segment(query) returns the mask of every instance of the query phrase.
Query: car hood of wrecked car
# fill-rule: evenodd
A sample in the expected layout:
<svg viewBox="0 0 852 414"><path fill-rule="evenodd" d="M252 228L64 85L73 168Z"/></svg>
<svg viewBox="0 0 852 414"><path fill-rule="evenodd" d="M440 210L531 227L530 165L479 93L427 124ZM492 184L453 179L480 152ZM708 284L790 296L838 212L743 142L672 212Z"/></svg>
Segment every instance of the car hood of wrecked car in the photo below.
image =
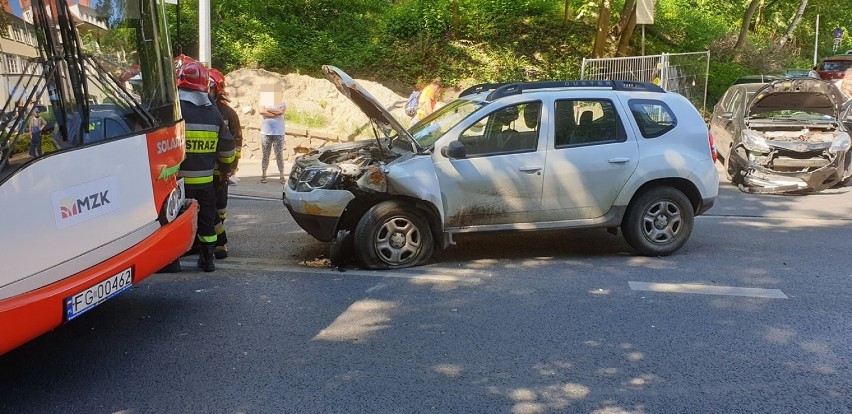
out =
<svg viewBox="0 0 852 414"><path fill-rule="evenodd" d="M747 117L762 113L786 110L814 112L830 116L838 120L845 100L839 90L830 82L822 80L806 78L798 78L796 79L788 79L771 82L755 92L749 102L746 113Z"/></svg>
<svg viewBox="0 0 852 414"><path fill-rule="evenodd" d="M414 152L418 152L422 149L407 130L368 92L357 82L339 68L329 65L323 65L322 69L327 79L333 83L339 92L352 101L370 120L374 122L382 129L386 136L392 136L391 130L396 132L397 136L405 140L411 144Z"/></svg>

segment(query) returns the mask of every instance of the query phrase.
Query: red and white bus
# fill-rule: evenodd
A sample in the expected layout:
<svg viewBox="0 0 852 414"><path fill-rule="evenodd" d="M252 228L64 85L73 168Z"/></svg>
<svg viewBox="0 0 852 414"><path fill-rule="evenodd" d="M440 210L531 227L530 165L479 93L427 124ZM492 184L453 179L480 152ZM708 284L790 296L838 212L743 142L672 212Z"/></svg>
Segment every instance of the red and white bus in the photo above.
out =
<svg viewBox="0 0 852 414"><path fill-rule="evenodd" d="M130 0L119 2L103 0L17 0L6 2L5 15L16 35L1 42L17 42L2 48L3 60L17 63L0 78L0 103L5 99L0 118L0 331L0 355L88 311L108 299L130 288L177 258L189 248L195 235L197 203L184 200L182 180L177 177L178 166L184 157L184 129L180 114L162 0ZM39 134L32 132L32 125L41 126L42 152L27 145ZM37 114L44 122L32 120Z"/></svg>

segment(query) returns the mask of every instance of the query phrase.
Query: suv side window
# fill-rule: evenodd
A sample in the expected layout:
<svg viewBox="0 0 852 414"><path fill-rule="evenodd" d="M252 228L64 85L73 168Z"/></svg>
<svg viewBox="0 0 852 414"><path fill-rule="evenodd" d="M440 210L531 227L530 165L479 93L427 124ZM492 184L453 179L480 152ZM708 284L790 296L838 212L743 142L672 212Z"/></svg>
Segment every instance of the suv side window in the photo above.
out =
<svg viewBox="0 0 852 414"><path fill-rule="evenodd" d="M622 142L626 140L626 134L619 117L611 101L607 100L593 100L559 100L555 102L555 147L560 148L564 147L617 142Z"/></svg>
<svg viewBox="0 0 852 414"><path fill-rule="evenodd" d="M662 101L642 99L634 99L628 101L628 105L643 137L648 138L655 138L661 136L674 128L677 124L677 120L670 108Z"/></svg>
<svg viewBox="0 0 852 414"><path fill-rule="evenodd" d="M500 109L479 120L460 135L459 141L463 143L468 157L488 155L496 155L535 151L537 148L540 125L541 102L537 101L508 106Z"/></svg>

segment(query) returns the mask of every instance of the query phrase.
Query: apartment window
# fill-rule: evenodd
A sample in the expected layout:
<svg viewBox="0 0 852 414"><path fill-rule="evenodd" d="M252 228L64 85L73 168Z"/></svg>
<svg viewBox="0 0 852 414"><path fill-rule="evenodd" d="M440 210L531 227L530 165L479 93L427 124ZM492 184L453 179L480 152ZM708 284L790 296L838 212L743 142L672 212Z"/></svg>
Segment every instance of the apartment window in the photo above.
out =
<svg viewBox="0 0 852 414"><path fill-rule="evenodd" d="M14 55L5 55L6 64L6 68L8 73L16 74L20 73L20 65L18 56Z"/></svg>
<svg viewBox="0 0 852 414"><path fill-rule="evenodd" d="M14 39L19 42L24 42L23 35L23 31L20 26L16 25L15 25L13 29L13 31Z"/></svg>

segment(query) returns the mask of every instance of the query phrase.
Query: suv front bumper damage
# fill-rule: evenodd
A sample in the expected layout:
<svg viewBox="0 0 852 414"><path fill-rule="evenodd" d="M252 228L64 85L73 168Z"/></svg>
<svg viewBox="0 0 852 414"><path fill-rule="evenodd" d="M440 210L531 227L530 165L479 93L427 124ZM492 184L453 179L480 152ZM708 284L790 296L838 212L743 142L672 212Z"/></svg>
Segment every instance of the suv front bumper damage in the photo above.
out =
<svg viewBox="0 0 852 414"><path fill-rule="evenodd" d="M297 192L286 186L284 193L283 202L298 225L316 239L325 242L332 241L335 236L338 223L346 208L355 197L350 191L342 190L319 189L308 192Z"/></svg>

